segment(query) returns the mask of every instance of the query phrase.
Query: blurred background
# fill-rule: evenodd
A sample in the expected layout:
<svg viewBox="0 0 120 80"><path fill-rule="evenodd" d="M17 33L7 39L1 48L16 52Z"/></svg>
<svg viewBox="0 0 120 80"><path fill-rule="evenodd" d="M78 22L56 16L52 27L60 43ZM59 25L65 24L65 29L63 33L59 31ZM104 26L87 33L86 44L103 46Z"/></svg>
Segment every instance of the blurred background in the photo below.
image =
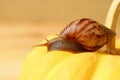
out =
<svg viewBox="0 0 120 80"><path fill-rule="evenodd" d="M91 18L103 24L104 24L107 13L112 0L0 0L0 80L19 80L19 76L20 70L24 60L27 55L32 49L32 45L34 45L38 43L42 39L46 36L48 35L55 34L59 34L60 31L68 24L72 21L78 19L85 18L83 17Z"/></svg>

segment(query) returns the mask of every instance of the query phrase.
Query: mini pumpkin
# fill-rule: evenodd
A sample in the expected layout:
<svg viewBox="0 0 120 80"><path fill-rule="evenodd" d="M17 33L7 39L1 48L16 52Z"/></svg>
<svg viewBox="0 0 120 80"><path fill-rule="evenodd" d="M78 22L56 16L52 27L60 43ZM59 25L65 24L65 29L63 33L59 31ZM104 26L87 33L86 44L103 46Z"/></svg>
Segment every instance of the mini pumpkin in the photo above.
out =
<svg viewBox="0 0 120 80"><path fill-rule="evenodd" d="M76 54L74 52L62 51L52 51L48 52L47 50L47 46L37 46L39 47L35 47L29 55L28 55L26 60L22 69L20 80L119 80L120 78L120 63L119 65L120 60L120 56L118 55L114 55L106 54L98 52L84 52ZM52 35L54 36L50 36L49 39L57 37L58 36ZM120 43L120 40L118 40L116 44ZM44 40L42 43L42 45L44 41L45 42ZM118 47L119 48L120 50L120 47Z"/></svg>
<svg viewBox="0 0 120 80"><path fill-rule="evenodd" d="M86 47L86 43L85 41L85 45L84 44L82 40L82 43L79 45L84 45L82 48L80 46L80 52L77 48L77 52L75 48L71 51L68 50L69 46L67 49L62 45L63 48L61 48L59 44L58 48L57 45L52 46L55 41L56 44L56 39L58 40L59 36L61 38L63 43L63 39L67 37L59 35L61 36L52 35L52 36L47 37L47 40L48 41L44 40L39 44L41 45L36 46L27 57L24 64L22 69L21 72L20 80L120 80L120 58L119 54L120 52L118 49L120 49L119 43L120 45L120 40L119 38L116 42L116 47L114 47L114 36L111 37L104 40L102 41L105 41L101 47L97 48L94 50L92 46L92 48ZM100 48L105 44L107 44L107 46L106 50L102 52ZM59 40L57 44L62 43ZM75 43L73 43L73 46L77 44ZM116 5L118 3L117 0L115 1L117 2ZM114 31L112 27L113 33ZM47 47L49 46L50 48ZM107 40L109 41L106 41ZM117 51L116 49L117 48Z"/></svg>

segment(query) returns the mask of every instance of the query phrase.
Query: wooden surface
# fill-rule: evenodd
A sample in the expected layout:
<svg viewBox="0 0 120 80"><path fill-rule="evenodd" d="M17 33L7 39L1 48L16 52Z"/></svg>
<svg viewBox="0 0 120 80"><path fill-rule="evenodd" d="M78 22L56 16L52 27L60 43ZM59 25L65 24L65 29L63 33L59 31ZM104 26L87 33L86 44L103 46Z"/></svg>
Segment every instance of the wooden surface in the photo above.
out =
<svg viewBox="0 0 120 80"><path fill-rule="evenodd" d="M38 42L46 36L52 34L60 33L58 32L65 26L62 24L53 24L55 25L47 23L45 24L20 24L4 23L0 23L0 80L19 80L19 76L20 70L24 60L27 55L31 50L33 45L37 44Z"/></svg>

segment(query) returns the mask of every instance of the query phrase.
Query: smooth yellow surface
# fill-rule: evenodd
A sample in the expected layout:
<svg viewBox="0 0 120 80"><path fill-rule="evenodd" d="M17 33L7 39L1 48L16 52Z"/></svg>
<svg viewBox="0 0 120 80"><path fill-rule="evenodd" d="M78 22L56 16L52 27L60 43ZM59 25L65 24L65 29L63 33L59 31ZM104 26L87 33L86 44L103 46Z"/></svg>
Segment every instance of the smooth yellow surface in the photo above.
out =
<svg viewBox="0 0 120 80"><path fill-rule="evenodd" d="M43 80L88 80L92 77L91 76L93 73L95 66L96 63L97 65L97 58L96 54L92 53L94 54L90 53L84 53L82 54L76 54L67 58L57 65L52 68L51 70ZM64 54L63 52L62 54Z"/></svg>
<svg viewBox="0 0 120 80"><path fill-rule="evenodd" d="M29 74L27 79L30 80L30 79L33 80L44 80L42 79L46 76L44 75L47 75L52 68L67 57L71 55L72 55L72 53L66 52L64 53L66 54L61 54L62 52L61 50L59 54L58 51L52 51L54 52L49 52L44 56L40 59L42 60L37 61L36 67L34 69L33 67L33 72L31 72L30 76Z"/></svg>
<svg viewBox="0 0 120 80"><path fill-rule="evenodd" d="M27 76L28 76L32 73L34 68L35 68L38 61L40 61L41 57L47 53L47 48L43 46L44 47L38 47L34 48L30 54L28 55L26 60L24 64L24 67L22 69L22 77L25 77L27 80ZM26 76L26 74L27 74L27 75Z"/></svg>
<svg viewBox="0 0 120 80"><path fill-rule="evenodd" d="M92 79L90 80L120 80L120 63L119 65L120 61L120 56L117 56L113 55L115 56L111 55L100 55L99 62L98 60L97 66L93 75Z"/></svg>

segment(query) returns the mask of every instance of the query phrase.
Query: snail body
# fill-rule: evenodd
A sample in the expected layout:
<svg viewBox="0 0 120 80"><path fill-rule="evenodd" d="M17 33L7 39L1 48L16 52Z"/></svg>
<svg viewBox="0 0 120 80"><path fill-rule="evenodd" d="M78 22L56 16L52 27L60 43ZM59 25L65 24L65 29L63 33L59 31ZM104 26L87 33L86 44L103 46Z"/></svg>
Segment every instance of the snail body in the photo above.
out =
<svg viewBox="0 0 120 80"><path fill-rule="evenodd" d="M81 46L82 45L77 42L70 39L68 39L61 37L57 37L59 38L55 38L47 42L47 46L49 51L54 50L61 50L68 51L81 52L85 52L86 50Z"/></svg>
<svg viewBox="0 0 120 80"><path fill-rule="evenodd" d="M67 26L66 28L62 30L59 37L54 39L47 42L48 50L64 50L79 51L77 52L84 51L95 51L99 49L108 42L109 39L111 39L111 36L115 36L115 33L106 27L91 19L85 18L84 18L80 20L76 20L72 22L68 25Z"/></svg>

